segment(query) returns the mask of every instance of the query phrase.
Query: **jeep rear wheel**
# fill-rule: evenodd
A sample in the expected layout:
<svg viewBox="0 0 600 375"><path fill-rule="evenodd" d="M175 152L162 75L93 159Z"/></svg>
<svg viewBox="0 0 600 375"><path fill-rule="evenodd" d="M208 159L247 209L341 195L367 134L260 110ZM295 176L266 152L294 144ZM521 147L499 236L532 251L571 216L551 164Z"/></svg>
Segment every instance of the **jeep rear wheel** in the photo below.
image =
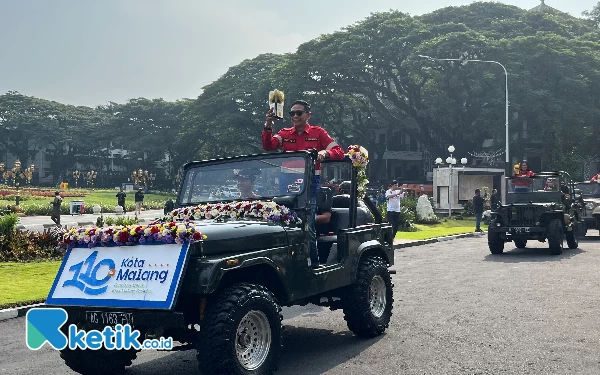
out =
<svg viewBox="0 0 600 375"><path fill-rule="evenodd" d="M577 223L573 223L571 227L571 231L567 231L565 235L569 250L570 249L574 249L578 248L579 238L579 229Z"/></svg>
<svg viewBox="0 0 600 375"><path fill-rule="evenodd" d="M514 243L516 247L521 249L526 247L527 241L527 240L520 239L516 239L515 238Z"/></svg>
<svg viewBox="0 0 600 375"><path fill-rule="evenodd" d="M551 254L554 255L558 255L562 254L564 237L563 230L563 223L559 219L555 219L549 222L547 229L547 237Z"/></svg>
<svg viewBox="0 0 600 375"><path fill-rule="evenodd" d="M374 337L383 333L389 325L392 314L393 302L393 286L386 262L381 257L373 256L361 259L358 266L356 283L349 287L349 288L343 301L344 305L343 309L346 321L349 329L358 336L363 337Z"/></svg>
<svg viewBox="0 0 600 375"><path fill-rule="evenodd" d="M198 365L201 373L206 374L250 374L257 375L272 374L276 369L281 349L282 320L281 309L272 293L262 285L248 284L238 284L224 290L209 301L206 308L205 317L201 324L200 339L196 344Z"/></svg>
<svg viewBox="0 0 600 375"><path fill-rule="evenodd" d="M103 348L97 350L85 349L86 350L78 349L71 350L68 346L60 352L60 357L64 360L65 364L75 372L86 375L124 374L127 366L130 366L137 355L138 350L133 349L123 350L110 350ZM87 331L98 328L89 325L83 322L76 323L78 329ZM67 325L65 325L62 331L66 334ZM143 341L144 334L140 334L140 339Z"/></svg>

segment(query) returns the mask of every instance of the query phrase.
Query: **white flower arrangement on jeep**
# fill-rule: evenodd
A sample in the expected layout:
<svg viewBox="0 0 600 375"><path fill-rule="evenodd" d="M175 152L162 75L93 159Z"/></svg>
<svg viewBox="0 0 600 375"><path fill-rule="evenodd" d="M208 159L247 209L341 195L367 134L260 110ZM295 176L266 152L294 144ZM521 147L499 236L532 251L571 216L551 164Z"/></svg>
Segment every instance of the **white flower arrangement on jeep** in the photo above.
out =
<svg viewBox="0 0 600 375"><path fill-rule="evenodd" d="M194 207L185 207L173 210L163 218L164 221L193 220L215 219L221 217L225 217L234 219L251 218L261 219L281 224L290 225L300 224L302 222L295 212L284 206L271 201L241 201L242 202L200 204Z"/></svg>
<svg viewBox="0 0 600 375"><path fill-rule="evenodd" d="M367 149L361 146L357 145L352 145L347 148L347 154L352 162L353 166L357 167L358 171L357 176L357 180L358 194L360 199L364 198L366 191L366 186L369 182L367 178L366 171L366 167L369 161L368 153Z"/></svg>

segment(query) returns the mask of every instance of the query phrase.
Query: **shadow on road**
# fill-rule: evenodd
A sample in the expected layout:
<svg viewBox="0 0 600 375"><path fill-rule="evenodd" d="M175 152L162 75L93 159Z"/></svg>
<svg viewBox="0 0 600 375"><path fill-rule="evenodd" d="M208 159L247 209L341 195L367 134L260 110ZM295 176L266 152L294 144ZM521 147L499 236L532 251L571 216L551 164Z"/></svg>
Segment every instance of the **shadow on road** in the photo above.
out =
<svg viewBox="0 0 600 375"><path fill-rule="evenodd" d="M383 336L370 339L363 339L359 338L349 331L334 333L330 330L304 327L285 326L284 335L284 347L280 362L278 375L303 373L303 375L320 374L357 356L363 351L378 342Z"/></svg>
<svg viewBox="0 0 600 375"><path fill-rule="evenodd" d="M363 351L378 342L382 336L372 339L362 339L347 331L334 333L332 330L291 326L284 325L283 338L283 346L279 369L276 373L277 375L304 374L302 375L320 374L358 355ZM166 352L159 358L144 362L134 361L132 366L128 368L127 373L131 375L154 375L172 373L199 374L194 350Z"/></svg>
<svg viewBox="0 0 600 375"><path fill-rule="evenodd" d="M562 255L551 255L549 248L525 248L523 249L515 248L511 250L505 249L504 253L496 255L490 254L484 257L484 261L511 263L530 262L545 262L560 261L586 252L581 249L572 249L564 248Z"/></svg>

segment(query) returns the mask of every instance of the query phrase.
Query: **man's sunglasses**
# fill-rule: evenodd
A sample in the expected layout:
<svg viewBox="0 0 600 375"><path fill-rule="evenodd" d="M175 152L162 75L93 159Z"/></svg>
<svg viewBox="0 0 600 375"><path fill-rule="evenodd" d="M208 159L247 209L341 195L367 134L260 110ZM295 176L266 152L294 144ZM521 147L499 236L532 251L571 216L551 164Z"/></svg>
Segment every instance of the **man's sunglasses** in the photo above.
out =
<svg viewBox="0 0 600 375"><path fill-rule="evenodd" d="M307 112L302 110L298 110L296 111L290 111L289 113L290 117L292 117L296 116L300 117L305 113Z"/></svg>

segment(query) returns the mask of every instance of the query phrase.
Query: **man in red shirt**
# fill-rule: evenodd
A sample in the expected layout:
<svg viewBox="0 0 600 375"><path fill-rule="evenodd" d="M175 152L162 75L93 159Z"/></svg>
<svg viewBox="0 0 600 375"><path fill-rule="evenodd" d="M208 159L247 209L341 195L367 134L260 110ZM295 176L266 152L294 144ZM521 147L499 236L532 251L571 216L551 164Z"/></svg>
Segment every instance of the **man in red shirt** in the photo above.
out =
<svg viewBox="0 0 600 375"><path fill-rule="evenodd" d="M267 113L266 120L262 134L262 145L264 150L269 151L280 149L284 151L299 151L303 150L316 149L318 153L316 167L316 176L315 181L310 198L311 212L308 216L309 231L310 239L310 252L311 264L313 268L318 268L319 262L317 248L315 224L316 211L316 191L320 181L321 161L326 159L337 160L342 160L344 157L344 152L340 146L329 136L326 130L318 126L312 126L308 122L312 114L310 110L310 106L308 102L302 100L298 100L292 103L292 107L289 113L293 126L290 128L283 128L273 135L272 127L275 117L272 107Z"/></svg>
<svg viewBox="0 0 600 375"><path fill-rule="evenodd" d="M528 170L528 165L526 161L522 161L520 164L518 173L513 174L513 181L515 188L515 192L529 192L530 188L532 184L532 180L528 179L524 179L520 180L514 178L525 177L533 177L534 173L530 170Z"/></svg>

